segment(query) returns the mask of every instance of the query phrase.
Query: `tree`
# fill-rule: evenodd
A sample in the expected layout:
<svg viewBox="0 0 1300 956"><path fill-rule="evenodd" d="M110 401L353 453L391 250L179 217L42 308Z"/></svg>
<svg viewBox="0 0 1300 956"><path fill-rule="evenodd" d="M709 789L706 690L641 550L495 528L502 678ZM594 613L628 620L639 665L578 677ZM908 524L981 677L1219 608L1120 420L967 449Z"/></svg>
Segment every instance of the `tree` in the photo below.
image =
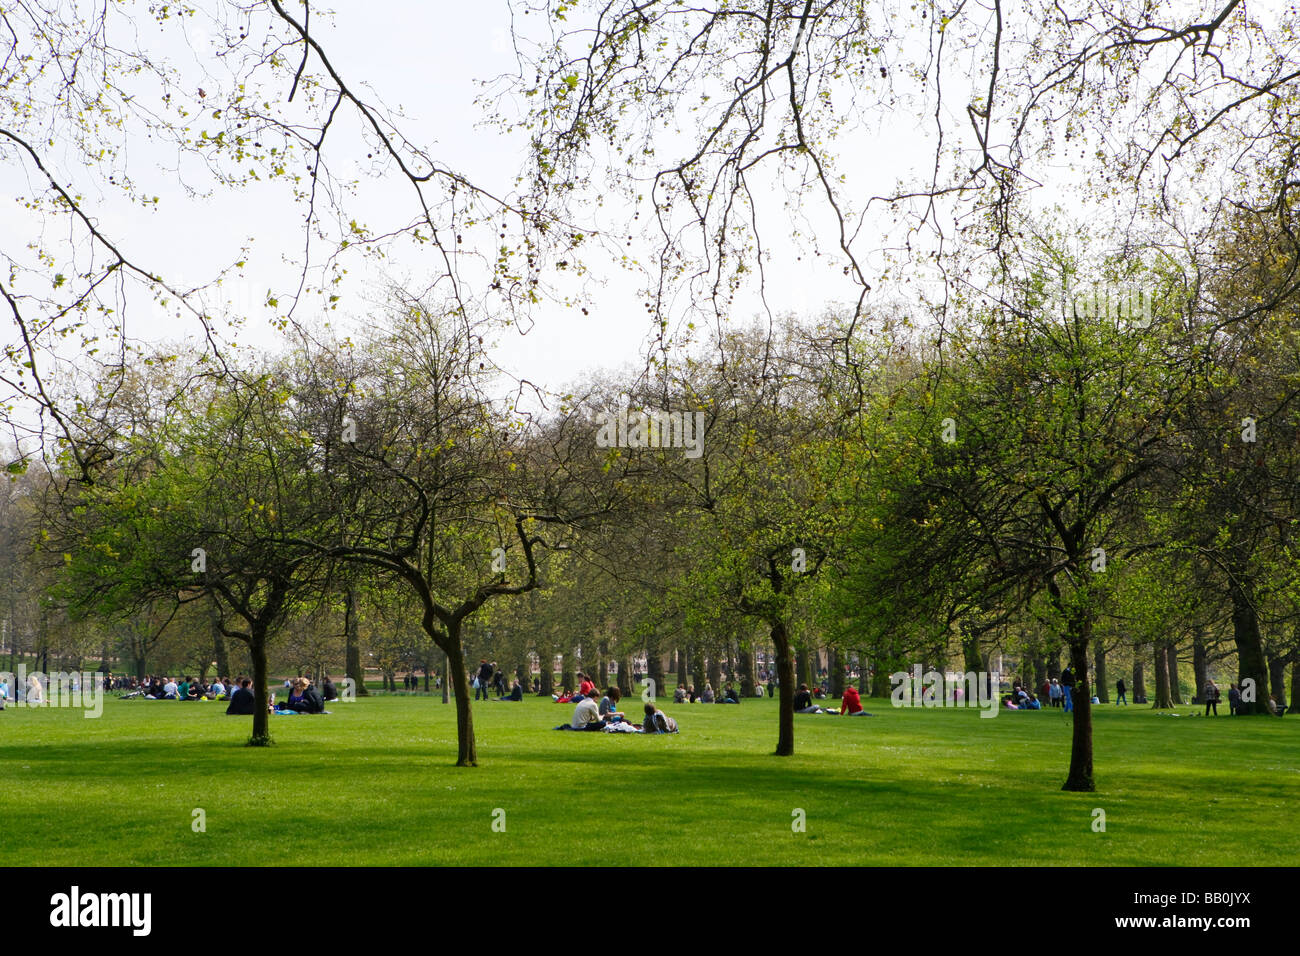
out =
<svg viewBox="0 0 1300 956"><path fill-rule="evenodd" d="M48 551L63 556L60 594L78 614L130 615L158 602L170 602L169 620L185 605L213 600L221 633L248 646L256 698L251 745L269 744L267 653L269 643L303 603L319 596L326 585L329 564L317 552L297 544L318 517L306 479L318 463L293 406L285 375L268 374L241 381L227 380L222 388L181 388L154 427L114 447L111 462L95 470L93 483L79 478L50 499Z"/></svg>

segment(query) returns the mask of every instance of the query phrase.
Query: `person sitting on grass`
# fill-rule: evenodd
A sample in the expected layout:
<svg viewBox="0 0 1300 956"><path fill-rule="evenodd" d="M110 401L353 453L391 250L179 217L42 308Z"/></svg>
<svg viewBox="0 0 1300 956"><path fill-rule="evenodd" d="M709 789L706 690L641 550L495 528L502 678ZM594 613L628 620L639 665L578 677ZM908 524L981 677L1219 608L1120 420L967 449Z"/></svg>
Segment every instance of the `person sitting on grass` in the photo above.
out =
<svg viewBox="0 0 1300 956"><path fill-rule="evenodd" d="M512 682L511 691L509 695L498 696L495 700L500 701L516 701L521 702L523 698L523 689L519 682L516 680Z"/></svg>
<svg viewBox="0 0 1300 956"><path fill-rule="evenodd" d="M601 730L605 724L604 719L600 716L598 704L592 697L586 696L581 699L575 708L571 723L571 728L578 731Z"/></svg>
<svg viewBox="0 0 1300 956"><path fill-rule="evenodd" d="M701 697L697 693L694 685L692 683L688 689L688 701L692 704L698 701Z"/></svg>
<svg viewBox="0 0 1300 956"><path fill-rule="evenodd" d="M291 690L287 700L278 708L306 714L321 714L324 710L324 703L320 693L305 677L297 677L292 682Z"/></svg>
<svg viewBox="0 0 1300 956"><path fill-rule="evenodd" d="M558 703L567 703L572 701L573 697L568 688L563 688L560 694L553 697L553 700Z"/></svg>
<svg viewBox="0 0 1300 956"><path fill-rule="evenodd" d="M1284 715L1285 711L1285 707L1279 705L1274 695L1270 694L1267 703L1268 711L1271 715L1280 717Z"/></svg>
<svg viewBox="0 0 1300 956"><path fill-rule="evenodd" d="M337 689L329 675L323 675L322 692L322 697L325 702L330 702L337 701L339 697Z"/></svg>
<svg viewBox="0 0 1300 956"><path fill-rule="evenodd" d="M825 710L819 706L812 703L812 694L806 683L801 683L793 698L794 713L816 714L825 713L836 713L831 710Z"/></svg>
<svg viewBox="0 0 1300 956"><path fill-rule="evenodd" d="M714 692L711 683L706 682L704 689L700 697L701 702L706 704L714 702L715 698Z"/></svg>
<svg viewBox="0 0 1300 956"><path fill-rule="evenodd" d="M647 733L678 733L678 727L675 720L657 708L653 703L647 702L644 709L646 715L643 725L643 731Z"/></svg>
<svg viewBox="0 0 1300 956"><path fill-rule="evenodd" d="M255 710L255 697L251 689L251 680L243 677L240 681L240 687L232 694L226 713L230 715L253 715Z"/></svg>
<svg viewBox="0 0 1300 956"><path fill-rule="evenodd" d="M722 703L738 704L739 700L737 692L732 684L728 683L725 687L723 697L718 701Z"/></svg>
<svg viewBox="0 0 1300 956"><path fill-rule="evenodd" d="M674 703L679 704L687 703L687 691L685 685L679 684L678 685L674 693Z"/></svg>
<svg viewBox="0 0 1300 956"><path fill-rule="evenodd" d="M225 685L219 676L214 682L209 689L209 693L212 699L217 700L225 699L226 695Z"/></svg>
<svg viewBox="0 0 1300 956"><path fill-rule="evenodd" d="M859 692L856 687L850 684L844 690L839 714L852 716L861 715L867 715L862 706Z"/></svg>
<svg viewBox="0 0 1300 956"><path fill-rule="evenodd" d="M599 714L606 723L618 723L626 720L626 715L616 709L618 703L621 698L621 693L616 686L609 686L598 707Z"/></svg>

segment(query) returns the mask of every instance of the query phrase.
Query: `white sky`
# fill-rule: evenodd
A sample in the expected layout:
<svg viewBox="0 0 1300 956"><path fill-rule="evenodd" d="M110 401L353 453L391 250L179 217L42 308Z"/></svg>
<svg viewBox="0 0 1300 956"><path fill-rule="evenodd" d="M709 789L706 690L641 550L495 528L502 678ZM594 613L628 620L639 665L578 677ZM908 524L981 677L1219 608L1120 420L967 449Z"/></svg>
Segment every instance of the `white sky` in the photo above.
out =
<svg viewBox="0 0 1300 956"><path fill-rule="evenodd" d="M505 3L396 0L368 4L346 0L330 21L313 17L312 30L348 82L402 115L403 132L442 162L501 195L509 194L524 157L523 143L484 126L477 81L515 70ZM134 143L132 159L137 179L161 199L156 209L144 211L95 186L103 170L86 170L69 163L59 172L84 192L87 207L132 258L186 286L210 280L218 269L245 258L245 281L227 283L224 294L235 309L252 316L240 344L272 349L278 343L262 304L269 288L281 294L297 273L282 260L301 251L303 207L288 200L283 182L197 200L186 197L177 180L192 178L192 169L144 175L150 165L167 159L150 144ZM605 286L595 294L589 316L551 304L540 307L526 336L510 331L500 338L499 361L511 372L556 389L589 370L637 364L651 333L634 276L596 260L592 263ZM852 195L862 197L888 191L900 179L925 176L933 163L932 123L917 103L904 100L893 110L878 110L876 126L840 140L836 149ZM857 292L832 258L794 260L782 195L774 189L765 197L768 291L774 310L816 315L830 302L850 301ZM365 326L367 305L377 298L380 275L355 261L338 310L330 315L347 329ZM402 221L409 219L409 186L391 180L364 184L356 206L381 222L389 211L402 209ZM146 339L194 337L195 324L132 309L131 332ZM0 201L0 242L10 252L16 237L36 239L40 227L11 201ZM1042 193L1044 202L1075 206L1081 177L1063 158ZM977 64L954 61L944 80L953 110L966 101L961 86L982 85ZM422 257L402 254L384 263L382 274L417 287L427 267ZM331 133L337 145L351 138L353 144L336 154L336 175L358 174L355 126L349 123ZM864 248L897 244L886 210L877 205L878 223L866 225ZM12 163L0 165L0 200L31 190ZM875 281L883 264L879 258L868 263L877 298L902 294L903 288ZM739 301L733 319L744 321L759 312L753 294ZM810 206L813 223L825 237L830 220ZM46 233L46 244L57 243L58 231ZM890 79L905 91L905 79ZM252 238L247 256L240 250Z"/></svg>

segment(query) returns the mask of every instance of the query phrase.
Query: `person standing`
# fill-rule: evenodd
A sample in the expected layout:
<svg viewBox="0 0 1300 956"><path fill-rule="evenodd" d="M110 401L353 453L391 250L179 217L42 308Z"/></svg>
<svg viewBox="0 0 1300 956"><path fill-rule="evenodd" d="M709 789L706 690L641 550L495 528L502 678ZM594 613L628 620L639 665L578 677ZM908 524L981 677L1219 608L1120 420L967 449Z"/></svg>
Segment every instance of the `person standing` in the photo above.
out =
<svg viewBox="0 0 1300 956"><path fill-rule="evenodd" d="M1230 683L1229 700L1230 716L1236 716L1240 710L1241 702L1241 697L1240 692L1236 683Z"/></svg>
<svg viewBox="0 0 1300 956"><path fill-rule="evenodd" d="M1212 709L1215 716L1217 716L1217 703L1220 696L1220 692L1217 686L1212 679L1207 678L1205 690L1205 704L1206 706L1205 715L1209 716Z"/></svg>
<svg viewBox="0 0 1300 956"><path fill-rule="evenodd" d="M1070 713L1073 709L1072 697L1075 678L1071 669L1067 666L1062 672L1060 681L1062 689L1062 695L1064 711Z"/></svg>
<svg viewBox="0 0 1300 956"><path fill-rule="evenodd" d="M483 700L490 700L490 684L493 674L492 665L487 662L486 659L481 659L477 676L478 684L475 691L475 700L478 700L481 693Z"/></svg>
<svg viewBox="0 0 1300 956"><path fill-rule="evenodd" d="M1128 704L1126 696L1126 684L1123 678L1120 678L1117 682L1116 686L1117 692L1117 706L1121 704L1126 705Z"/></svg>

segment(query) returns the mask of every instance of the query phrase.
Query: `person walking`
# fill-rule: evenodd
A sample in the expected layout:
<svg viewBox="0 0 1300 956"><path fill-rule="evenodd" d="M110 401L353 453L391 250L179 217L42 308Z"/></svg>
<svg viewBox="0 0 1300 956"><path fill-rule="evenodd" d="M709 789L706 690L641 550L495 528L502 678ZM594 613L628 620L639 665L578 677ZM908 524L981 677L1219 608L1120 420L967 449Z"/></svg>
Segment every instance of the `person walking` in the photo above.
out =
<svg viewBox="0 0 1300 956"><path fill-rule="evenodd" d="M1205 715L1209 717L1212 709L1215 716L1217 716L1217 705L1220 695L1219 689L1212 679L1207 678L1205 690L1205 704L1206 706Z"/></svg>
<svg viewBox="0 0 1300 956"><path fill-rule="evenodd" d="M1075 678L1071 669L1067 666L1062 672L1060 681L1062 688L1063 707L1065 712L1070 712L1074 709L1072 700Z"/></svg>
<svg viewBox="0 0 1300 956"><path fill-rule="evenodd" d="M475 700L477 701L481 692L483 700L490 700L490 684L493 674L493 667L485 659L481 659L477 676L478 680L478 685L475 692Z"/></svg>
<svg viewBox="0 0 1300 956"><path fill-rule="evenodd" d="M1116 686L1117 690L1117 706L1121 704L1126 705L1128 704L1126 694L1127 687L1123 678L1120 678L1117 682Z"/></svg>

